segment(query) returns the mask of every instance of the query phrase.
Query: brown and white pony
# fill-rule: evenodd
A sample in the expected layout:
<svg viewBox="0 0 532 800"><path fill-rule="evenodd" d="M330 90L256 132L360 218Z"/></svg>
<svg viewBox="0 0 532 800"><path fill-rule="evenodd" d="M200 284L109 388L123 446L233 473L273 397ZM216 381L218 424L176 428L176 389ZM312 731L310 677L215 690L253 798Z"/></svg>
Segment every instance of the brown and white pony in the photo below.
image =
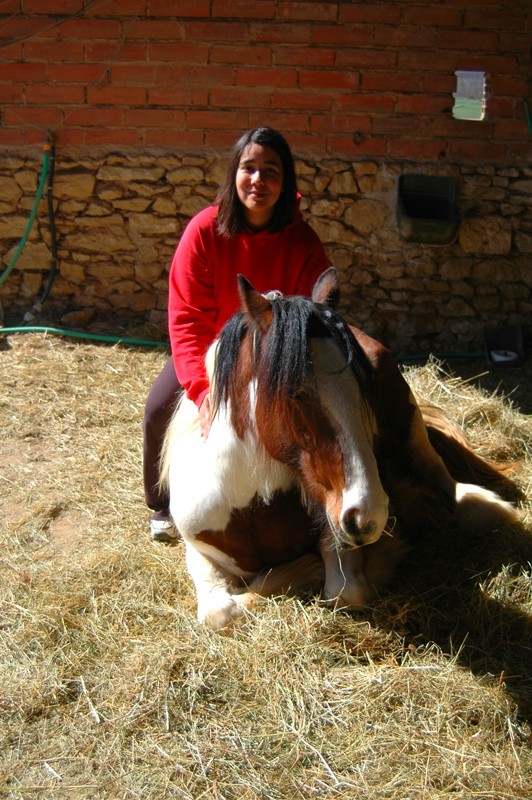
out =
<svg viewBox="0 0 532 800"><path fill-rule="evenodd" d="M433 409L426 410L433 446L421 411L390 353L378 342L344 322L328 303L338 292L336 273L331 267L318 280L311 299L259 293L242 277L238 278L242 309L227 323L207 354L213 413L208 439L201 438L197 407L184 396L167 433L161 471L170 491L170 511L186 545L187 567L196 587L198 620L220 631L244 617L259 596L320 591L325 601L350 610L368 604L389 579L404 548L398 530L410 532L425 521L423 502L416 502L424 491L444 499L464 525L511 523L517 519L517 510L490 490L474 483L479 474L493 482L499 474L471 452L463 439L441 413ZM454 478L443 458L453 462ZM470 476L468 483L459 482L461 474Z"/></svg>

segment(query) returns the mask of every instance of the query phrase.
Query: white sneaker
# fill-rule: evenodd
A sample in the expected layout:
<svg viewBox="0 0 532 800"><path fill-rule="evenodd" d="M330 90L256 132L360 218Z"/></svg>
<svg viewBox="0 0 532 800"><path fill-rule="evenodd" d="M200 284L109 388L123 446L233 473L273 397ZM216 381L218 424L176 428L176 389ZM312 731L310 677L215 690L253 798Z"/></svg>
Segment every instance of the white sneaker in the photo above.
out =
<svg viewBox="0 0 532 800"><path fill-rule="evenodd" d="M152 540L160 542L173 543L177 542L180 537L179 533L176 528L170 515L165 517L160 513L155 512L150 521L150 531Z"/></svg>

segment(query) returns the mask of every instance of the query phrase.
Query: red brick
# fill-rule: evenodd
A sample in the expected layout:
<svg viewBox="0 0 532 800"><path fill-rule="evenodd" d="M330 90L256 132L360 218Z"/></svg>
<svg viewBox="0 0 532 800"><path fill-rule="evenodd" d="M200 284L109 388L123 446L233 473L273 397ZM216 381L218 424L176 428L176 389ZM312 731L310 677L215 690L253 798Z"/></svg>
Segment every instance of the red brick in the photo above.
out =
<svg viewBox="0 0 532 800"><path fill-rule="evenodd" d="M23 64L0 64L0 82L5 81L21 83L25 82L42 81L46 79L46 64Z"/></svg>
<svg viewBox="0 0 532 800"><path fill-rule="evenodd" d="M361 81L362 89L375 92L379 91L383 92L404 91L421 91L423 87L423 76L417 72L394 72L390 73L384 72L362 72Z"/></svg>
<svg viewBox="0 0 532 800"><path fill-rule="evenodd" d="M516 33L509 33L501 32L499 39L501 52L522 53L527 59L530 49L530 33L524 33L520 34Z"/></svg>
<svg viewBox="0 0 532 800"><path fill-rule="evenodd" d="M128 87L101 86L99 87L88 87L87 92L87 101L89 104L102 105L108 104L115 105L144 105L146 101L146 88Z"/></svg>
<svg viewBox="0 0 532 800"><path fill-rule="evenodd" d="M406 158L414 160L425 159L437 159L446 156L447 144L446 140L439 141L432 139L429 140L423 139L401 138L399 139L389 139L387 145L387 152L389 156Z"/></svg>
<svg viewBox="0 0 532 800"><path fill-rule="evenodd" d="M293 92L288 91L286 92L279 91L272 94L272 107L276 109L289 109L312 112L319 111L325 111L331 109L331 97L329 93Z"/></svg>
<svg viewBox="0 0 532 800"><path fill-rule="evenodd" d="M68 145L73 146L81 146L85 144L85 128L72 128L68 128L58 129L54 130L55 143L59 149Z"/></svg>
<svg viewBox="0 0 532 800"><path fill-rule="evenodd" d="M21 131L17 128L4 128L0 126L0 146L16 146L18 147L22 144L28 143L24 139L23 133L21 139Z"/></svg>
<svg viewBox="0 0 532 800"><path fill-rule="evenodd" d="M123 123L123 116L124 112L122 108L101 108L96 111L92 108L85 106L76 108L69 109L65 115L65 123L69 126L91 127L96 126L120 127Z"/></svg>
<svg viewBox="0 0 532 800"><path fill-rule="evenodd" d="M482 29L486 28L495 31L519 31L525 29L526 21L526 11L517 9L510 5L499 11L492 9L487 10L485 9L465 8L465 13L464 28Z"/></svg>
<svg viewBox="0 0 532 800"><path fill-rule="evenodd" d="M173 84L173 73L171 67L158 65L134 64L120 65L114 64L111 68L111 80L114 85L143 86L169 86Z"/></svg>
<svg viewBox="0 0 532 800"><path fill-rule="evenodd" d="M24 87L19 84L0 84L0 104L11 103L17 105L24 105Z"/></svg>
<svg viewBox="0 0 532 800"><path fill-rule="evenodd" d="M188 131L186 130L174 131L166 129L154 129L148 128L145 132L145 144L148 146L172 147L173 149L196 148L203 147L205 137L203 131Z"/></svg>
<svg viewBox="0 0 532 800"><path fill-rule="evenodd" d="M210 54L210 63L242 64L249 65L270 65L272 61L271 48L264 46L263 47L257 46L213 45Z"/></svg>
<svg viewBox="0 0 532 800"><path fill-rule="evenodd" d="M457 54L453 57L447 53L434 50L403 50L398 53L398 71L420 72L422 75L426 72L440 72L453 71L457 69L467 69L468 67L461 67L462 56ZM471 69L484 69L480 67L469 67Z"/></svg>
<svg viewBox="0 0 532 800"><path fill-rule="evenodd" d="M26 61L40 61L56 63L71 62L82 62L84 59L84 50L82 42L73 42L42 40L31 40L24 43L24 56Z"/></svg>
<svg viewBox="0 0 532 800"><path fill-rule="evenodd" d="M416 117L414 120L412 116L382 115L374 115L372 119L372 130L377 135L395 138L409 138L414 134L419 137L430 137L432 134L431 128L433 123L431 119Z"/></svg>
<svg viewBox="0 0 532 800"><path fill-rule="evenodd" d="M180 109L156 109L144 108L142 109L125 109L124 114L124 122L126 127L142 127L163 128L161 127L185 128L186 117L184 111Z"/></svg>
<svg viewBox="0 0 532 800"><path fill-rule="evenodd" d="M175 42L171 44L158 42L157 44L148 44L147 49L147 61L155 63L160 62L171 62L174 64L189 64L207 63L209 59L210 45L206 44Z"/></svg>
<svg viewBox="0 0 532 800"><path fill-rule="evenodd" d="M3 22L0 32L1 40L10 44L16 40L39 36L45 29L49 27L49 22L45 19L35 17L30 19L13 16L1 21Z"/></svg>
<svg viewBox="0 0 532 800"><path fill-rule="evenodd" d="M195 105L207 106L209 101L208 87L184 87L180 84L172 87L157 88L148 88L148 105L167 105L175 107L181 106L185 107Z"/></svg>
<svg viewBox="0 0 532 800"><path fill-rule="evenodd" d="M513 96L522 97L526 95L527 84L524 76L506 77L500 77L495 74L489 74L489 81L490 91L492 96Z"/></svg>
<svg viewBox="0 0 532 800"><path fill-rule="evenodd" d="M273 64L278 65L313 66L325 68L334 66L336 54L334 49L330 48L320 47L280 46L273 46Z"/></svg>
<svg viewBox="0 0 532 800"><path fill-rule="evenodd" d="M26 86L26 100L28 104L42 104L44 103L65 105L74 104L81 104L84 100L84 86L64 85L56 86L48 84L44 85L40 84Z"/></svg>
<svg viewBox="0 0 532 800"><path fill-rule="evenodd" d="M365 3L356 2L352 3L345 3L339 6L339 21L342 23L375 23L387 25L399 25L401 18L401 4L397 4L393 5L384 3Z"/></svg>
<svg viewBox="0 0 532 800"><path fill-rule="evenodd" d="M95 3L89 4L85 11L86 16L90 16L94 15L99 17L113 16L111 17L145 16L147 12L147 0L112 0L112 2L101 4Z"/></svg>
<svg viewBox="0 0 532 800"><path fill-rule="evenodd" d="M508 142L514 140L522 140L526 136L530 137L526 121L524 117L524 110L523 115L515 120L494 120L493 133L493 140L497 142L504 141Z"/></svg>
<svg viewBox="0 0 532 800"><path fill-rule="evenodd" d="M212 9L212 17L219 18L238 18L271 19L274 15L276 3L275 0L244 0L213 0Z"/></svg>
<svg viewBox="0 0 532 800"><path fill-rule="evenodd" d="M455 74L453 73L449 75L434 75L430 74L424 77L423 86L428 93L440 94L445 93L451 94L456 91L457 81Z"/></svg>
<svg viewBox="0 0 532 800"><path fill-rule="evenodd" d="M386 156L387 146L386 139L380 139L369 136L364 136L360 138L356 136L340 136L333 134L327 137L327 152L331 155L344 156Z"/></svg>
<svg viewBox="0 0 532 800"><path fill-rule="evenodd" d="M467 52L474 52L478 54L489 52L496 52L498 48L498 32L463 30L454 30L450 36L446 37L446 48L450 49L463 50Z"/></svg>
<svg viewBox="0 0 532 800"><path fill-rule="evenodd" d="M92 42L85 45L85 61L90 62L95 61L104 64L108 62L116 63L145 61L147 48L145 44L133 44L123 43L118 47L116 42L105 43L101 42L93 43Z"/></svg>
<svg viewBox="0 0 532 800"><path fill-rule="evenodd" d="M463 13L462 9L436 5L425 6L421 5L411 5L403 2L402 7L401 24L412 24L422 26L434 26L438 27L442 26L452 28L461 28L463 24Z"/></svg>
<svg viewBox="0 0 532 800"><path fill-rule="evenodd" d="M227 67L212 65L205 65L191 65L187 67L177 68L174 71L174 85L193 86L204 86L209 88L213 86L229 86L234 84L234 69L231 67Z"/></svg>
<svg viewBox="0 0 532 800"><path fill-rule="evenodd" d="M20 13L20 0L3 0L1 7L2 14L6 16L16 15L16 14Z"/></svg>
<svg viewBox="0 0 532 800"><path fill-rule="evenodd" d="M358 72L351 72L327 70L302 70L300 74L300 86L304 89L316 89L316 88L337 90L342 89L353 89L357 88L360 82L360 76Z"/></svg>
<svg viewBox="0 0 532 800"><path fill-rule="evenodd" d="M385 112L392 113L394 108L394 95L372 94L361 92L355 92L347 95L339 95L334 98L334 107L339 110L346 111L366 111Z"/></svg>
<svg viewBox="0 0 532 800"><path fill-rule="evenodd" d="M6 42L2 44L2 61L7 62L12 61L19 62L23 60L23 47L27 42L14 42L10 44Z"/></svg>
<svg viewBox="0 0 532 800"><path fill-rule="evenodd" d="M355 48L349 48L337 49L336 54L335 67L338 69L342 68L367 69L369 75L374 70L388 70L395 71L397 67L397 53L393 50L380 50L372 48L365 49L360 47Z"/></svg>
<svg viewBox="0 0 532 800"><path fill-rule="evenodd" d="M38 14L49 15L51 11L51 7L50 0L24 0L24 13L28 15L33 14ZM61 0L59 12L62 15L67 16L78 13L83 4L78 0Z"/></svg>
<svg viewBox="0 0 532 800"><path fill-rule="evenodd" d="M497 97L489 96L487 103L487 114L488 118L498 119L507 118L514 118L518 117L522 120L523 116L521 107L522 105L521 101L515 98L501 97Z"/></svg>
<svg viewBox="0 0 532 800"><path fill-rule="evenodd" d="M51 64L48 68L48 74L50 81L58 84L62 83L66 84L79 83L87 84L99 82L104 80L106 75L106 67L103 65L89 64L79 64L75 63L69 63L68 67Z"/></svg>
<svg viewBox="0 0 532 800"><path fill-rule="evenodd" d="M252 23L249 26L249 41L256 42L266 42L286 44L294 44L298 43L308 45L311 40L311 26L307 24L302 24L282 22L268 24Z"/></svg>
<svg viewBox="0 0 532 800"><path fill-rule="evenodd" d="M359 46L367 46L373 43L373 27L368 25L347 25L343 26L335 25L313 25L311 31L311 40L313 44L321 44L352 47Z"/></svg>
<svg viewBox="0 0 532 800"><path fill-rule="evenodd" d="M204 139L204 146L210 148L217 150L224 150L229 151L236 141L242 134L246 130L254 126L246 120L244 127L239 127L232 129L223 129L212 132L208 129L202 134Z"/></svg>
<svg viewBox="0 0 532 800"><path fill-rule="evenodd" d="M462 158L480 161L495 161L504 159L506 152L506 144L495 144L488 142L460 140L448 141L448 150L450 158Z"/></svg>
<svg viewBox="0 0 532 800"><path fill-rule="evenodd" d="M379 26L375 28L374 41L376 46L381 46L401 48L420 48L427 49L434 48L436 44L436 31L434 28L402 25L398 27L391 27ZM437 36L441 36L440 31Z"/></svg>
<svg viewBox="0 0 532 800"><path fill-rule="evenodd" d="M169 11L179 10L179 18L196 17L210 17L210 0L179 0L179 4L178 9L169 6L169 0L149 0L149 12L150 16L155 18L167 16Z"/></svg>
<svg viewBox="0 0 532 800"><path fill-rule="evenodd" d="M122 145L129 146L144 145L144 135L143 130L122 128L116 129L86 129L84 136L84 143L87 145L100 145L115 146Z"/></svg>
<svg viewBox="0 0 532 800"><path fill-rule="evenodd" d="M301 133L308 132L309 128L309 119L307 114L271 111L272 110L257 110L250 112L249 119L249 127L255 127L264 124L267 124L284 132L296 132ZM266 116L268 122L264 123L263 120Z"/></svg>
<svg viewBox="0 0 532 800"><path fill-rule="evenodd" d="M395 106L396 113L427 115L431 116L440 114L450 109L453 99L447 96L421 94L419 95L397 95Z"/></svg>
<svg viewBox="0 0 532 800"><path fill-rule="evenodd" d="M342 114L334 112L330 114L317 114L312 116L311 123L311 131L324 134L348 132L354 134L355 132L363 134L369 134L372 130L371 117L364 114Z"/></svg>
<svg viewBox="0 0 532 800"><path fill-rule="evenodd" d="M185 24L185 37L186 41L213 41L219 44L226 42L241 42L247 40L247 28L244 23L214 21L210 22L194 22Z"/></svg>
<svg viewBox="0 0 532 800"><path fill-rule="evenodd" d="M241 89L233 87L213 88L210 93L210 107L232 109L268 107L271 93L268 87L264 92L259 91L250 93L248 89Z"/></svg>
<svg viewBox="0 0 532 800"><path fill-rule="evenodd" d="M188 129L192 129L196 128L203 129L221 129L228 128L245 130L248 115L244 112L236 111L209 111L189 110L187 113Z"/></svg>
<svg viewBox="0 0 532 800"><path fill-rule="evenodd" d="M63 113L60 108L43 106L43 107L34 106L30 107L18 107L14 108L8 107L3 110L3 122L5 126L15 125L20 127L21 125L50 127L54 128L61 125L63 118Z"/></svg>
<svg viewBox="0 0 532 800"><path fill-rule="evenodd" d="M148 43L152 43L159 40L165 41L169 40L178 41L185 41L185 25L173 17L165 20L159 19L140 19L128 24L127 29L127 38L130 40L143 40Z"/></svg>
<svg viewBox="0 0 532 800"><path fill-rule="evenodd" d="M121 29L121 21L114 19L93 19L95 18L78 17L78 18L66 20L58 28L61 39L72 39L83 42L100 39L109 39L117 42L120 41Z"/></svg>
<svg viewBox="0 0 532 800"><path fill-rule="evenodd" d="M316 2L278 2L277 7L277 17L284 20L328 21L333 22L337 21L338 9L338 3Z"/></svg>
<svg viewBox="0 0 532 800"><path fill-rule="evenodd" d="M323 154L327 152L327 142L326 137L313 134L305 136L300 134L295 134L289 133L288 138L291 149L296 158L307 153L314 153L323 156Z"/></svg>
<svg viewBox="0 0 532 800"><path fill-rule="evenodd" d="M238 69L236 72L236 85L246 86L278 88L295 88L297 85L297 74L296 70L278 69L269 68L271 69Z"/></svg>

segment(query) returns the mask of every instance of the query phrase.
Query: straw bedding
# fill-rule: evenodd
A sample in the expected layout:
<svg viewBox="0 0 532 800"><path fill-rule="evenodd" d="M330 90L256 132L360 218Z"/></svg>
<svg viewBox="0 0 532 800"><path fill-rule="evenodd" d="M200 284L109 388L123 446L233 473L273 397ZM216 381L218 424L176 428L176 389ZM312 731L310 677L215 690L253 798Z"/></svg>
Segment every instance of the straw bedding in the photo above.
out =
<svg viewBox="0 0 532 800"><path fill-rule="evenodd" d="M443 406L460 422L482 456L523 462L515 473L524 515L520 528L476 534L456 530L424 531L386 595L371 609L348 616L322 608L318 602L279 598L264 603L245 627L226 638L213 634L194 622L194 594L184 568L182 545L170 548L150 543L140 480L141 422L144 398L166 357L166 352L73 342L35 334L10 337L0 355L0 796L15 798L172 798L216 800L308 800L314 797L409 800L450 798L517 799L531 797L532 612L531 402L520 373L506 372L503 380L522 384L517 399L479 387L494 376L468 382L447 372L436 362L405 369L417 398Z"/></svg>

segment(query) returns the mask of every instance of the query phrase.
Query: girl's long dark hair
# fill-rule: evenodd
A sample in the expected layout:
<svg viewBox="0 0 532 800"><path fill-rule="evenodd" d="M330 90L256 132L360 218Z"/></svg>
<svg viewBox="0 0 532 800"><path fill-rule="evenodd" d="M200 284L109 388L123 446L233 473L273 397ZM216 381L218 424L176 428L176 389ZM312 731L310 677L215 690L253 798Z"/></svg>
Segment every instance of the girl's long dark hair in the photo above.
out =
<svg viewBox="0 0 532 800"><path fill-rule="evenodd" d="M243 208L236 189L236 176L243 152L249 145L256 144L271 148L281 159L283 171L283 189L275 207L269 230L275 232L283 230L285 226L294 220L297 206L297 186L293 156L286 140L279 131L268 127L260 127L251 130L242 135L233 147L227 172L217 196L218 212L217 219L218 229L221 235L227 238L233 238L247 226Z"/></svg>

